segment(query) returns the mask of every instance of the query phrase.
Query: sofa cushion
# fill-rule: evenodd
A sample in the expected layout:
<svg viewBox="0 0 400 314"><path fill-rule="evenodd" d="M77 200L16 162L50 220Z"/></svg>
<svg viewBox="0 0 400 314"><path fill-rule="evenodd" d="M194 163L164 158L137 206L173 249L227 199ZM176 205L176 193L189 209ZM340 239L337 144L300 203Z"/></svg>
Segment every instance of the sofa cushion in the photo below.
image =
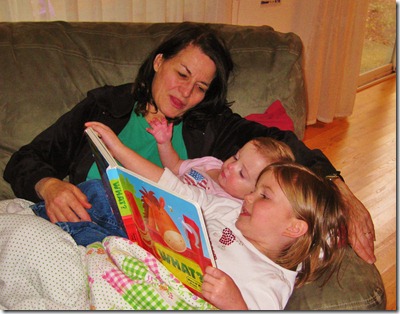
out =
<svg viewBox="0 0 400 314"><path fill-rule="evenodd" d="M0 146L0 176L1 174L0 183L0 201L3 200L13 198L15 197L13 192L9 183L8 183L2 178L4 170L11 156L11 152L7 150L3 150Z"/></svg>
<svg viewBox="0 0 400 314"><path fill-rule="evenodd" d="M326 285L321 287L324 278L310 284L307 284L302 287L295 289L284 310L385 310L386 306L386 295L381 277L375 265L368 264L356 255L356 254L351 248L347 248L345 254L341 269L331 277Z"/></svg>

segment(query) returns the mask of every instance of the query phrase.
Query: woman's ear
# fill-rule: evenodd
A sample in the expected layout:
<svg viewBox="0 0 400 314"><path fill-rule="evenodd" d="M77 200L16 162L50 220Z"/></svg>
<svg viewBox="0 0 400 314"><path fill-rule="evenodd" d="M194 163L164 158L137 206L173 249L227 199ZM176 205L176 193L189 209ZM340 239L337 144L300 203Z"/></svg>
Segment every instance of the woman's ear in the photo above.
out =
<svg viewBox="0 0 400 314"><path fill-rule="evenodd" d="M303 235L307 232L308 228L308 224L303 220L298 219L294 218L284 232L284 235L288 237L295 238L297 238Z"/></svg>
<svg viewBox="0 0 400 314"><path fill-rule="evenodd" d="M163 55L161 54L157 54L153 62L153 67L155 72L157 72L163 61Z"/></svg>

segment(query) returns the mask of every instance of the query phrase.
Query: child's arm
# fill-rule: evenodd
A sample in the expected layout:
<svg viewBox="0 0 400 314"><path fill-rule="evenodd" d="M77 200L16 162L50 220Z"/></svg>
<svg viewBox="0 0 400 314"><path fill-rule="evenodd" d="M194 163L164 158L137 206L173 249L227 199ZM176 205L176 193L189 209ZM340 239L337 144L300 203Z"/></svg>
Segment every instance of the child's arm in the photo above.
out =
<svg viewBox="0 0 400 314"><path fill-rule="evenodd" d="M239 289L235 283L232 278L222 271L214 267L208 266L206 270L205 274L203 278L202 290L202 294L204 297L206 299L220 310L248 310L247 306L243 298Z"/></svg>
<svg viewBox="0 0 400 314"><path fill-rule="evenodd" d="M161 161L164 167L166 167L172 171L175 175L179 175L179 168L182 162L177 153L173 147L171 141L172 137L173 123L168 123L166 119L162 118L161 120L155 119L149 122L150 128L145 129L155 137Z"/></svg>
<svg viewBox="0 0 400 314"><path fill-rule="evenodd" d="M141 156L134 151L127 147L122 143L114 132L107 126L99 122L87 122L84 126L93 128L100 136L107 147L110 151L113 156L126 168L139 174L157 183L165 170L154 164Z"/></svg>

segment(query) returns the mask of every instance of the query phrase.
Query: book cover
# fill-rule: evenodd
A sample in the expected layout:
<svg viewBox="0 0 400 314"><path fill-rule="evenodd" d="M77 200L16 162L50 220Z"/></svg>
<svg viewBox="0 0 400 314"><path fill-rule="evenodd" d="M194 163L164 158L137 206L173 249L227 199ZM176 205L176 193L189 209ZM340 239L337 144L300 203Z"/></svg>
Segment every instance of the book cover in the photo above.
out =
<svg viewBox="0 0 400 314"><path fill-rule="evenodd" d="M137 243L150 252L163 263L165 267L169 270L194 293L201 296L201 290L202 278L207 265L216 266L204 220L201 210L198 204L175 193L119 165L110 153L105 145L91 128L86 130L92 150L116 219L125 230L129 239Z"/></svg>

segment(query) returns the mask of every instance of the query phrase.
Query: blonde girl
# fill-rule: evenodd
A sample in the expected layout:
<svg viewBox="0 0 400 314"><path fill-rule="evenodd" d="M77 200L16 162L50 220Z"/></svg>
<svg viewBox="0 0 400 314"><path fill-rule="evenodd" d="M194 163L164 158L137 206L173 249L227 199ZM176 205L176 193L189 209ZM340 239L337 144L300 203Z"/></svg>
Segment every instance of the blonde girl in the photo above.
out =
<svg viewBox="0 0 400 314"><path fill-rule="evenodd" d="M321 179L305 168L294 163L276 163L269 166L259 175L254 191L245 196L243 202L208 194L202 189L185 184L167 168L164 169L143 158L120 142L110 128L98 122L90 122L85 125L91 127L99 134L116 159L141 175L199 203L203 211L218 268L208 267L203 279L202 294L211 303L222 310L245 310L249 309L270 310L284 309L294 287L316 279L326 272L332 273L340 264L342 256L341 252L346 238L346 226L337 190L331 182Z"/></svg>

